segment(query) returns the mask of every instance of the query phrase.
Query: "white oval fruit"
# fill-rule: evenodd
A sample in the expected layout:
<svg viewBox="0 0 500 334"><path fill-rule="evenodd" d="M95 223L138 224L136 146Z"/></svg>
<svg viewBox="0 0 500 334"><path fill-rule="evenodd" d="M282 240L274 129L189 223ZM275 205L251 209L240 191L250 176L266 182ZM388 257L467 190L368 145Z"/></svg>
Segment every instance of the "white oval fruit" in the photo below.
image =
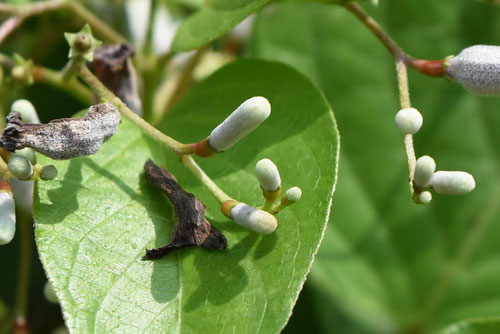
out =
<svg viewBox="0 0 500 334"><path fill-rule="evenodd" d="M250 230L254 231L258 233L267 234L274 232L278 226L276 218L271 214L265 211L256 208L247 204L243 203L239 203L233 207L230 212L230 215L233 220L240 225Z"/></svg>
<svg viewBox="0 0 500 334"><path fill-rule="evenodd" d="M24 122L29 123L40 123L40 121L37 113L32 103L29 101L25 99L17 99L11 106L11 112L20 112L21 114L21 118Z"/></svg>
<svg viewBox="0 0 500 334"><path fill-rule="evenodd" d="M418 197L419 203L424 204L429 204L431 202L432 198L432 194L428 191L422 191L424 192L420 193Z"/></svg>
<svg viewBox="0 0 500 334"><path fill-rule="evenodd" d="M279 172L275 164L269 159L262 159L257 163L255 168L255 172L260 183L262 189L269 192L273 192L277 190L281 185L281 180Z"/></svg>
<svg viewBox="0 0 500 334"><path fill-rule="evenodd" d="M430 185L431 180L436 168L436 164L433 158L427 155L425 155L417 159L416 163L414 180L414 184L419 187L425 188Z"/></svg>
<svg viewBox="0 0 500 334"><path fill-rule="evenodd" d="M500 47L487 45L475 45L462 50L457 56L453 57L446 62L446 71L449 78L462 84L468 90L474 93L484 95L500 95Z"/></svg>
<svg viewBox="0 0 500 334"><path fill-rule="evenodd" d="M259 126L263 121L269 117L271 111L271 107L268 100L266 98L258 96L259 97L252 97L244 102L219 125L211 132L208 141L213 150L220 152L227 150L241 139Z"/></svg>
<svg viewBox="0 0 500 334"><path fill-rule="evenodd" d="M300 200L302 193L301 189L298 187L293 187L289 189L288 189L285 195L286 201L291 204L296 202Z"/></svg>
<svg viewBox="0 0 500 334"><path fill-rule="evenodd" d="M472 191L475 187L475 181L472 175L466 172L460 171L437 171L433 176L431 181L431 185L433 189L437 192L442 194L446 194L459 195L468 193Z"/></svg>
<svg viewBox="0 0 500 334"><path fill-rule="evenodd" d="M13 196L9 191L0 191L0 245L4 245L10 243L14 236L16 227L15 224L15 206Z"/></svg>
<svg viewBox="0 0 500 334"><path fill-rule="evenodd" d="M423 123L423 118L421 114L417 109L413 108L407 108L401 110L396 114L395 119L395 123L398 130L405 135L409 134L413 134L417 133L420 129Z"/></svg>

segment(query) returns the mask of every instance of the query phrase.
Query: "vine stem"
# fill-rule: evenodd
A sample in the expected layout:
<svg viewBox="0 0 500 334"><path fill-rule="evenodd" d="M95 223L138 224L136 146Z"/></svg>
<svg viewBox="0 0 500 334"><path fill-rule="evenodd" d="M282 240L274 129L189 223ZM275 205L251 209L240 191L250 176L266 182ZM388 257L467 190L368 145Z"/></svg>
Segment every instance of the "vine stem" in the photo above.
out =
<svg viewBox="0 0 500 334"><path fill-rule="evenodd" d="M400 103L402 109L411 108L410 97L408 83L407 68L405 63L400 59L396 64L397 74L397 78L399 91ZM406 153L409 172L409 176L410 186L412 183L414 178L416 163L416 157L414 149L413 140L413 135L409 134L404 137L405 152Z"/></svg>
<svg viewBox="0 0 500 334"><path fill-rule="evenodd" d="M205 185L212 194L222 203L229 200L234 200L217 186L213 180L207 175L195 161L191 155L183 155L181 158L181 162L190 170L201 183Z"/></svg>
<svg viewBox="0 0 500 334"><path fill-rule="evenodd" d="M446 77L445 68L445 60L424 60L415 58L404 51L389 35L385 30L354 1L349 1L342 4L345 8L357 17L382 43L389 51L397 61L401 61L422 73L432 77Z"/></svg>
<svg viewBox="0 0 500 334"><path fill-rule="evenodd" d="M179 156L180 160L209 190L221 203L232 199L227 194L218 187L215 183L201 168L194 160L191 155L192 151L192 144L183 144L164 134L148 123L141 118L131 110L117 97L102 84L98 78L94 76L86 66L80 66L79 73L81 77L92 89L97 96L104 99L118 107L121 113L152 138L172 150L175 154Z"/></svg>

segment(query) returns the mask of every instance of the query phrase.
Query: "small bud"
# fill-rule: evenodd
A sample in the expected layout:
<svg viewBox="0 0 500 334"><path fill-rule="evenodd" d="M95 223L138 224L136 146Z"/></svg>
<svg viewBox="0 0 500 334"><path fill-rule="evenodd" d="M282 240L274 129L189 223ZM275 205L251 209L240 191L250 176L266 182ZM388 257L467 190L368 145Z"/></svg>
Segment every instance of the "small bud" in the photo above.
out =
<svg viewBox="0 0 500 334"><path fill-rule="evenodd" d="M29 101L25 99L17 99L11 106L11 110L10 108L11 113L14 112L19 112L21 115L22 121L28 123L40 123L40 121L37 113L32 103Z"/></svg>
<svg viewBox="0 0 500 334"><path fill-rule="evenodd" d="M55 304L59 303L55 290L53 288L52 284L48 281L47 281L44 287L43 292L46 299L48 301L51 303Z"/></svg>
<svg viewBox="0 0 500 334"><path fill-rule="evenodd" d="M217 152L221 152L227 150L241 139L259 126L263 121L269 117L271 110L271 106L266 98L258 96L259 97L252 97L244 102L230 115L219 125L212 131L209 137L209 145Z"/></svg>
<svg viewBox="0 0 500 334"><path fill-rule="evenodd" d="M11 71L11 75L13 79L22 84L27 85L31 85L34 80L32 74L32 68L33 64L32 60L27 60L22 57L18 54L14 54L13 58L15 64Z"/></svg>
<svg viewBox="0 0 500 334"><path fill-rule="evenodd" d="M460 171L437 171L433 176L431 181L431 185L433 189L437 192L442 194L446 194L459 195L468 193L472 191L475 187L475 181L472 175L466 172Z"/></svg>
<svg viewBox="0 0 500 334"><path fill-rule="evenodd" d="M430 184L431 180L436 168L436 164L433 158L429 156L425 155L416 160L416 164L414 182L415 185L422 188L426 188Z"/></svg>
<svg viewBox="0 0 500 334"><path fill-rule="evenodd" d="M16 150L14 154L17 156L21 156L25 158L33 165L34 165L38 162L37 161L36 155L34 150L30 148L22 148L24 149Z"/></svg>
<svg viewBox="0 0 500 334"><path fill-rule="evenodd" d="M273 192L280 188L281 184L281 180L279 172L275 164L271 160L267 159L262 159L257 163L255 168L255 172L260 183L262 189L269 192Z"/></svg>
<svg viewBox="0 0 500 334"><path fill-rule="evenodd" d="M46 165L48 166L44 166L40 174L40 178L45 181L52 180L57 176L58 172L57 168L53 165Z"/></svg>
<svg viewBox="0 0 500 334"><path fill-rule="evenodd" d="M468 90L474 93L484 95L500 95L500 46L479 45L475 45L462 50L458 55L449 59L446 64L446 70L449 78L462 84Z"/></svg>
<svg viewBox="0 0 500 334"><path fill-rule="evenodd" d="M4 245L9 243L13 239L15 232L15 206L13 197L12 192L5 190L0 190L0 245Z"/></svg>
<svg viewBox="0 0 500 334"><path fill-rule="evenodd" d="M87 24L77 33L66 33L64 34L67 41L70 46L70 49L68 57L71 58L82 56L86 60L92 62L95 49L102 44L102 42L94 38L92 34L90 26Z"/></svg>
<svg viewBox="0 0 500 334"><path fill-rule="evenodd" d="M405 135L409 134L413 134L417 133L420 129L423 123L423 118L421 114L417 109L413 108L407 108L401 110L396 114L395 119L395 123L398 130Z"/></svg>
<svg viewBox="0 0 500 334"><path fill-rule="evenodd" d="M11 174L20 180L26 180L30 178L33 174L33 168L29 160L24 157L20 156L12 155L8 162L8 168Z"/></svg>
<svg viewBox="0 0 500 334"><path fill-rule="evenodd" d="M424 191L418 195L418 202L421 204L428 204L431 202L432 198L432 194L428 191Z"/></svg>
<svg viewBox="0 0 500 334"><path fill-rule="evenodd" d="M294 187L289 189L288 189L281 201L283 205L287 206L292 204L295 203L300 200L302 193L301 189L298 187Z"/></svg>
<svg viewBox="0 0 500 334"><path fill-rule="evenodd" d="M258 233L267 234L271 233L275 231L277 227L277 221L275 217L271 214L265 211L256 208L251 206L244 203L239 203L232 208L230 212L231 218L237 223L248 229Z"/></svg>

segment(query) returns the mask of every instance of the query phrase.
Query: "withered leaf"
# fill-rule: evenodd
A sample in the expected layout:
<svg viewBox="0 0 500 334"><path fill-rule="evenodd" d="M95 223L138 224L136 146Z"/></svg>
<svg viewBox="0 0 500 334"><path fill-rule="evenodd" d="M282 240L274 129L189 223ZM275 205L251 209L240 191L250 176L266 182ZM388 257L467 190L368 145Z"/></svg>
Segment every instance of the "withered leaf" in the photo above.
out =
<svg viewBox="0 0 500 334"><path fill-rule="evenodd" d="M134 55L134 50L130 44L121 44L119 45L104 45L97 48L94 54L93 66L96 72L97 77L102 81L104 85L119 97L131 110L140 115L142 114L142 104L139 96L137 82L137 75L130 58Z"/></svg>
<svg viewBox="0 0 500 334"><path fill-rule="evenodd" d="M99 149L103 142L109 139L117 130L120 120L120 114L116 107L109 103L104 103L91 106L84 117L56 119L46 124L35 124L22 122L20 113L16 112L10 113L7 117L7 125L0 139L0 146L7 151L13 152L18 149L26 147L30 147L42 154L56 160L60 160L95 154Z"/></svg>
<svg viewBox="0 0 500 334"><path fill-rule="evenodd" d="M174 176L163 168L156 166L152 160L148 160L144 167L147 181L153 185L161 189L168 197L173 204L176 217L176 223L172 235L171 241L168 245L154 249L146 250L146 254L142 259L158 259L176 250L187 247L194 246L210 249L220 249L222 250L227 248L227 241L224 235L207 221L205 217L205 206L193 194L185 192L178 184Z"/></svg>

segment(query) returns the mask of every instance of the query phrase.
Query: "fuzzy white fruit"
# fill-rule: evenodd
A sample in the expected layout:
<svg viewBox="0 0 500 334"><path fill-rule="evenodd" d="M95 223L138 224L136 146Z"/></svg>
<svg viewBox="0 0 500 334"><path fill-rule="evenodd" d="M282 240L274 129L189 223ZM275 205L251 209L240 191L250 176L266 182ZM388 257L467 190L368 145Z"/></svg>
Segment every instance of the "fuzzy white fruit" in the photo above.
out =
<svg viewBox="0 0 500 334"><path fill-rule="evenodd" d="M32 103L29 101L25 99L17 99L11 106L11 112L20 112L21 114L21 118L24 122L29 123L40 123L40 121L37 113Z"/></svg>
<svg viewBox="0 0 500 334"><path fill-rule="evenodd" d="M417 109L413 108L406 108L401 110L396 114L395 119L395 123L398 130L405 135L409 134L413 134L417 133L420 129L423 123L423 118L421 114Z"/></svg>
<svg viewBox="0 0 500 334"><path fill-rule="evenodd" d="M426 188L431 182L431 180L436 168L436 164L433 158L429 156L425 155L416 160L416 164L414 180L414 184L419 187Z"/></svg>
<svg viewBox="0 0 500 334"><path fill-rule="evenodd" d="M240 225L248 229L258 233L267 234L274 232L278 226L276 218L271 214L265 211L256 208L247 204L243 203L239 203L233 207L230 212L230 215L233 220Z"/></svg>
<svg viewBox="0 0 500 334"><path fill-rule="evenodd" d="M289 203L294 203L300 200L302 193L301 189L298 187L293 187L289 189L288 189L285 195L286 201Z"/></svg>
<svg viewBox="0 0 500 334"><path fill-rule="evenodd" d="M466 172L460 171L437 171L433 176L431 181L431 185L433 189L437 192L442 194L446 194L459 195L468 193L472 191L475 187L475 181L472 175Z"/></svg>
<svg viewBox="0 0 500 334"><path fill-rule="evenodd" d="M467 48L463 50L456 56L447 61L446 66L446 71L449 78L462 84L468 90L474 93L484 95L500 95L500 46L476 45Z"/></svg>
<svg viewBox="0 0 500 334"><path fill-rule="evenodd" d="M428 191L423 191L425 192L420 193L418 197L419 203L424 204L429 204L431 202L432 198L432 194Z"/></svg>
<svg viewBox="0 0 500 334"><path fill-rule="evenodd" d="M268 118L271 112L271 107L269 101L263 97L257 96L249 99L244 102L230 115L219 125L211 132L208 140L211 148L217 152L225 151L235 144L242 138L258 127L264 120Z"/></svg>
<svg viewBox="0 0 500 334"><path fill-rule="evenodd" d="M269 192L273 192L277 190L281 185L281 180L279 172L275 164L269 159L262 159L257 163L255 168L255 172L260 183L262 189Z"/></svg>
<svg viewBox="0 0 500 334"><path fill-rule="evenodd" d="M15 224L15 206L13 196L9 191L0 191L0 245L4 245L10 243L14 236L16 227Z"/></svg>

